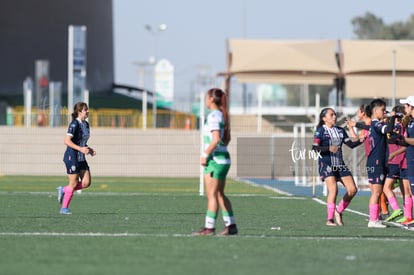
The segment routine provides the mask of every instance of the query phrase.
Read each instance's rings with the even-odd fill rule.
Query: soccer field
[[[75,195],[71,207],[73,215],[59,215],[55,190],[56,186],[66,184],[66,177],[34,177],[2,176],[0,182],[0,274],[210,274],[390,274],[407,274],[412,270],[410,258],[414,243],[414,232],[397,228],[377,229],[367,229],[368,196],[357,196],[349,207],[356,212],[345,212],[344,217],[345,227],[325,227],[326,207],[310,197],[287,197],[259,187],[255,187],[229,179],[226,190],[233,204],[239,231],[239,236],[221,237],[193,237],[190,233],[203,227],[207,199],[198,195],[198,179],[156,178],[103,178],[95,177],[91,188]],[[221,230],[223,226],[220,215],[217,230]]]

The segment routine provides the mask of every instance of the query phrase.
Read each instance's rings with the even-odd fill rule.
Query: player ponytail
[[[208,95],[213,97],[214,102],[218,107],[222,113],[224,118],[224,135],[222,139],[222,141],[225,145],[229,144],[231,139],[230,126],[230,122],[228,112],[228,99],[226,94],[220,89],[216,88],[213,88],[208,91]]]
[[[220,108],[223,114],[225,122],[224,130],[224,134],[223,141],[225,145],[228,145],[229,144],[231,139],[230,126],[230,119],[228,113],[228,100],[227,93],[226,95],[223,91],[222,97],[221,104]]]
[[[363,104],[364,108],[363,109],[364,114],[365,112],[366,117],[367,117],[371,118],[372,114],[372,110],[370,104]]]
[[[88,105],[84,102],[79,102],[75,104],[73,112],[71,115],[73,120],[75,120],[78,116],[78,115],[84,108],[88,108]]]

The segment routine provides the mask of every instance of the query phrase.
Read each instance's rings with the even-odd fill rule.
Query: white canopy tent
[[[340,40],[343,53],[343,57],[342,71],[346,78],[346,90],[348,98],[356,98],[377,97],[392,98],[396,97],[401,98],[414,94],[414,41],[402,41],[366,40]]]
[[[228,65],[227,72],[223,74],[228,78],[235,76],[240,83],[268,83],[333,85],[335,78],[346,78],[346,97],[351,98],[371,98],[378,97],[391,98],[395,97],[402,98],[414,94],[414,41],[362,40],[266,40],[231,39],[228,42]],[[229,81],[226,81],[227,85],[226,90],[229,91]]]
[[[335,60],[335,56],[325,53],[335,53],[336,41],[332,40],[320,41],[316,40],[302,41],[247,40],[233,39],[229,41],[229,46],[231,50],[230,65],[229,70],[231,74],[236,76],[239,82],[263,82],[291,84],[300,84],[304,83],[315,84],[331,84],[333,79],[339,70]]]

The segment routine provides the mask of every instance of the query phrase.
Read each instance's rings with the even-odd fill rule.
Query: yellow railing
[[[132,128],[143,128],[144,124],[142,111],[130,109],[92,109],[91,107],[88,122],[94,127],[109,127]],[[12,112],[8,114],[8,124],[22,127],[26,125],[26,120],[30,120],[30,127],[45,127],[66,126],[71,118],[70,114],[66,108],[62,108],[60,113],[53,115],[47,110],[39,110],[33,107],[30,115],[26,117],[24,110],[24,107],[19,106],[12,109]],[[192,114],[179,112],[168,110],[162,110],[158,109],[156,115],[156,121],[154,121],[154,115],[151,111],[147,113],[146,124],[146,128],[161,128],[184,129],[188,130],[197,128],[197,117]]]

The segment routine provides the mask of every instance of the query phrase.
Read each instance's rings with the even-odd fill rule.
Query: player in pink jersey
[[[400,184],[400,188],[402,187],[403,198],[403,212],[404,216],[398,220],[395,221],[405,225],[413,224],[413,203],[414,205],[410,182],[407,175],[407,169],[406,146],[401,146],[399,150],[394,153],[395,154],[401,153],[402,159],[400,163],[400,179],[402,182],[402,186]],[[408,115],[405,115],[403,118],[401,123],[402,127],[402,132],[398,134],[402,137],[407,137],[407,132],[406,130],[412,118]],[[402,145],[407,145],[406,143]]]
[[[363,140],[366,156],[368,156],[370,148],[369,144],[369,140],[367,138],[369,135],[369,127],[371,123],[371,112],[369,104],[362,104],[359,108],[357,113],[358,121],[350,120],[347,121],[347,127],[349,131],[349,134],[351,138],[355,138],[359,137],[360,140]],[[357,125],[357,124],[366,126],[357,134],[354,129]],[[363,127],[359,127],[357,128],[361,128]]]
[[[405,148],[402,146],[394,143],[391,137],[392,133],[388,133],[388,149],[389,153],[388,162],[388,171],[383,190],[391,207],[393,211],[384,221],[391,221],[404,214],[403,213],[398,204],[395,193],[393,191],[396,181],[401,179],[401,165],[403,161],[405,154]],[[395,106],[391,112],[391,116],[399,114],[396,119],[393,132],[398,135],[401,135],[403,132],[403,128],[401,122],[402,115],[403,111],[403,106]]]

